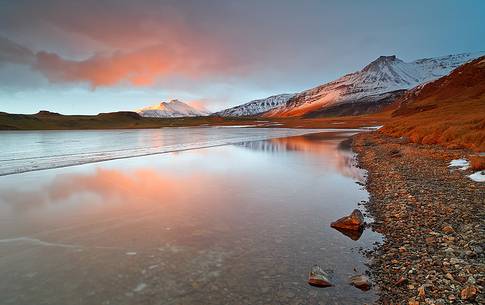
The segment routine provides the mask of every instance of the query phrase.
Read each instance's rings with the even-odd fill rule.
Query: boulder
[[[351,282],[352,285],[361,290],[366,291],[370,289],[371,285],[368,277],[364,275],[357,275],[350,278]]]
[[[328,287],[332,286],[332,284],[328,278],[328,276],[326,272],[319,266],[318,265],[314,265],[311,269],[309,276],[308,283],[313,286],[320,287]]]
[[[365,224],[363,214],[357,209],[356,209],[348,216],[343,217],[332,223],[331,222],[331,227],[336,228],[350,230],[362,230]]]

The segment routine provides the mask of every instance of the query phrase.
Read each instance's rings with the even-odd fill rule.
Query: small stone
[[[450,263],[454,265],[461,263],[459,262],[461,261],[457,258],[454,258],[454,257],[450,259]]]
[[[448,226],[443,227],[442,231],[445,233],[453,233],[454,231],[454,230],[451,226],[447,225]]]
[[[450,280],[454,280],[454,278],[451,273],[448,273],[445,275],[446,277],[447,278]]]
[[[460,295],[462,300],[472,300],[476,297],[477,293],[477,289],[475,286],[471,285],[466,287],[461,291]]]
[[[395,283],[395,286],[399,286],[407,282],[407,279],[405,277],[401,276]]]
[[[424,286],[420,286],[418,289],[418,295],[420,298],[424,298],[426,293],[425,292],[425,288]]]
[[[367,276],[361,275],[357,275],[350,278],[352,285],[361,290],[366,291],[370,289],[370,282]]]
[[[410,300],[409,298],[408,305],[419,305],[419,301],[417,301],[413,298],[411,298]]]
[[[357,209],[355,209],[351,214],[351,215],[343,217],[334,222],[331,223],[331,227],[352,230],[361,230],[364,226],[365,223],[364,220],[363,214]]]
[[[316,265],[314,265],[311,269],[309,276],[308,283],[313,286],[320,287],[328,287],[332,286],[327,274],[323,271],[320,266]]]

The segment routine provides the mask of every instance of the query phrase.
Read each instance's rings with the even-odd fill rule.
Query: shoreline
[[[369,201],[364,205],[375,221],[369,227],[384,235],[384,241],[375,250],[368,252],[371,275],[379,297],[377,304],[485,304],[485,298],[482,293],[485,282],[485,256],[483,247],[485,243],[485,185],[471,180],[467,176],[471,171],[452,170],[448,167],[449,161],[469,155],[470,151],[458,149],[450,150],[437,146],[413,144],[401,139],[388,137],[376,132],[356,134],[353,138],[353,150],[357,153],[358,165],[369,172],[365,187],[369,193]]]

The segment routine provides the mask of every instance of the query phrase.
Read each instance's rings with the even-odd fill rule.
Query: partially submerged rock
[[[371,286],[370,281],[368,277],[364,275],[357,275],[350,278],[351,282],[352,285],[361,290],[365,291],[369,290]]]
[[[363,214],[357,209],[356,209],[348,216],[343,217],[332,223],[331,222],[331,227],[336,228],[350,230],[362,230],[365,224]]]
[[[319,266],[318,265],[314,265],[311,269],[309,276],[308,283],[313,286],[320,287],[328,287],[332,286],[332,284],[328,278],[328,276],[326,272]]]

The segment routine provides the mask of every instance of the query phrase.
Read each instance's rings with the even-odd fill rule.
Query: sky
[[[359,70],[381,55],[395,55],[404,61],[468,52],[485,51],[485,0],[352,1],[220,0],[131,1],[127,0],[40,1],[0,0],[0,111],[14,113],[35,113],[41,109],[68,114],[85,114],[136,109],[174,99],[215,111],[276,94],[298,92],[331,81],[345,74]]]

